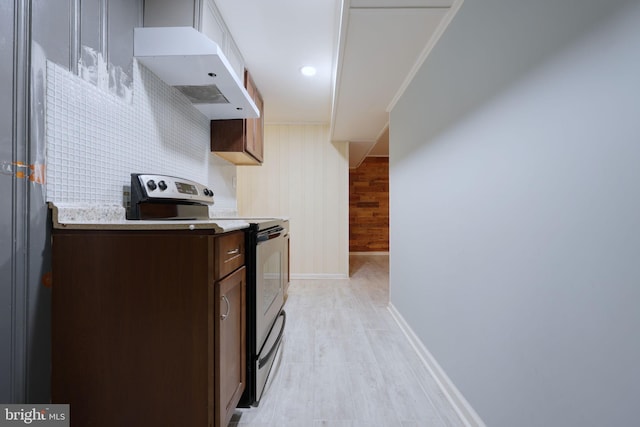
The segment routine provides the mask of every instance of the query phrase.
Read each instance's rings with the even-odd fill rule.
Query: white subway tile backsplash
[[[178,91],[164,83],[143,66],[134,61],[132,97],[121,98],[92,84],[51,62],[47,62],[47,173],[46,180],[47,200],[55,203],[112,204],[121,203],[123,187],[129,185],[131,172],[170,174],[205,183],[216,192],[216,208],[236,210],[236,197],[231,182],[236,173],[236,167],[209,152],[209,121]]]

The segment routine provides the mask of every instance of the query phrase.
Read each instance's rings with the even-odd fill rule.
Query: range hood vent
[[[134,55],[138,61],[144,65],[166,83],[177,88],[209,119],[235,119],[259,117],[259,111],[222,51],[217,44],[192,27],[144,27],[134,29]]]
[[[201,86],[185,85],[173,86],[184,94],[193,104],[229,104],[228,100],[218,88],[216,85]]]

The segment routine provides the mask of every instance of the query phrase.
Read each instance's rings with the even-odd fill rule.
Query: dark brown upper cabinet
[[[237,165],[261,165],[263,161],[264,124],[263,115],[263,100],[261,95],[249,73],[246,69],[244,75],[245,88],[260,111],[260,117],[252,119],[211,120],[211,151],[228,161]]]

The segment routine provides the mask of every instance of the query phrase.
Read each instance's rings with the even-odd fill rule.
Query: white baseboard
[[[345,279],[349,279],[348,274],[291,274],[290,277],[291,280],[326,280]]]
[[[388,308],[392,316],[403,332],[421,360],[426,368],[432,376],[440,389],[466,427],[487,427],[475,411],[456,387],[425,346],[402,316],[390,302]]]

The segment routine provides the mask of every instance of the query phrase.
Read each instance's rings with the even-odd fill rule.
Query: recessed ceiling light
[[[306,76],[312,76],[316,74],[316,70],[314,67],[310,66],[303,66],[300,70],[301,73]]]

